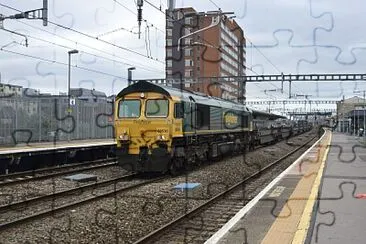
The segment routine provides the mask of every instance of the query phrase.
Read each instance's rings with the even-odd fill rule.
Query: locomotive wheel
[[[179,175],[178,174],[178,169],[177,164],[175,160],[172,160],[169,164],[169,173],[173,176]]]
[[[209,162],[209,154],[207,150],[204,154],[204,157],[203,162],[205,163]]]
[[[176,176],[180,174],[183,167],[182,167],[184,164],[184,160],[183,162],[181,161],[185,159],[176,158],[172,158],[169,164],[168,168],[169,172],[172,176]]]

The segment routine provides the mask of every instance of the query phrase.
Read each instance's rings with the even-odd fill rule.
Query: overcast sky
[[[6,19],[3,24],[5,29],[26,35],[29,47],[25,47],[25,38],[0,29],[0,62],[1,82],[16,84],[52,93],[67,92],[67,76],[68,50],[79,49],[79,54],[72,55],[72,63],[80,68],[72,68],[72,87],[94,88],[105,92],[109,95],[114,94],[126,86],[127,67],[137,67],[133,74],[135,79],[150,78],[163,78],[165,74],[165,30],[165,16],[162,12],[168,7],[165,0],[148,0],[162,11],[160,11],[145,2],[143,8],[143,18],[147,21],[142,23],[140,40],[137,34],[137,8],[134,0],[107,0],[103,1],[91,0],[50,0],[48,17],[51,22],[45,27],[40,20],[22,20]],[[192,7],[199,11],[217,10],[218,6],[225,12],[235,12],[235,19],[244,30],[247,41],[247,75],[266,74],[341,73],[366,73],[366,35],[365,31],[366,15],[366,1],[362,0],[343,1],[339,0],[246,0],[218,0],[210,1],[176,0],[176,7]],[[330,83],[294,83],[293,94],[308,95],[310,99],[327,99],[334,100],[355,95],[354,91],[366,90],[365,81],[354,82]],[[280,83],[247,84],[247,96],[248,100],[259,99],[281,100],[288,97],[288,84],[285,83],[285,92],[266,92],[280,87]],[[42,0],[1,0],[0,4],[24,11],[42,7]],[[6,16],[18,13],[14,10],[0,5],[0,13]],[[57,26],[52,23],[71,28],[82,33],[79,33]],[[27,57],[20,54],[32,56]]]

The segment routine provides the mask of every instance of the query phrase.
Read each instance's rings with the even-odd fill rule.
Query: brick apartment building
[[[245,50],[246,44],[243,31],[237,23],[233,20],[228,18],[219,11],[205,13],[197,12],[192,8],[179,8],[167,13],[166,26],[166,79],[173,79],[177,81],[184,80],[184,84],[174,83],[173,86],[204,93],[230,100],[237,100],[239,96],[245,96],[245,87],[241,87],[242,93],[239,92],[239,81],[228,81],[228,78],[219,78],[223,77],[245,75],[246,60],[245,57]],[[191,35],[188,35],[211,25],[213,18],[221,18],[220,23],[215,26]],[[212,79],[208,79],[204,77],[218,77],[217,82]]]

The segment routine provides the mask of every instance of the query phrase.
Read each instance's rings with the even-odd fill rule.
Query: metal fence
[[[104,99],[100,99],[93,101],[87,101],[76,99],[74,104],[68,108],[68,98],[64,96],[53,97],[16,97],[0,98],[0,145],[7,145],[30,142],[41,142],[52,141],[111,138],[113,137],[113,104]]]

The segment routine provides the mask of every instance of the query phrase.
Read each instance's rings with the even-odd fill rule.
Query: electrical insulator
[[[138,12],[137,17],[139,29],[138,34],[138,38],[140,38],[141,30],[142,13],[143,0],[137,0],[137,4],[138,8],[137,10]]]

